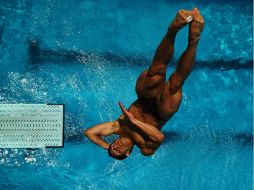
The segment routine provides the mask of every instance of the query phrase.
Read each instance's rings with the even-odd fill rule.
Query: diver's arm
[[[154,141],[157,142],[161,143],[163,141],[164,137],[163,133],[154,126],[150,124],[146,123],[143,122],[137,119],[132,113],[125,109],[123,105],[119,102],[119,105],[123,113],[128,117],[132,124],[134,124],[136,126],[145,133],[148,137],[149,138]]]
[[[103,139],[103,136],[108,136],[112,134],[118,134],[119,132],[120,127],[119,126],[119,122],[117,121],[111,121],[113,122],[108,122],[96,125],[84,131],[84,135],[94,143],[104,148],[104,149],[108,149],[110,145]]]
[[[162,131],[160,131],[154,126],[150,124],[146,123],[143,122],[137,119],[133,119],[135,120],[131,121],[136,127],[137,125],[137,128],[141,129],[148,137],[149,138],[154,141],[157,142],[161,143],[163,141],[164,137],[163,133],[160,132]]]

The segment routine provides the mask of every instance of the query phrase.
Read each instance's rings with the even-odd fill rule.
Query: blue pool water
[[[17,149],[0,149],[0,189],[136,189],[225,190],[229,189],[244,190],[252,189],[253,133],[252,129],[253,119],[253,77],[252,68],[253,42],[252,33],[253,27],[252,2],[247,0],[237,1],[230,0],[218,1],[177,1],[165,0],[155,1],[101,1],[77,0],[73,1],[41,0],[15,0],[11,1],[3,0],[0,4],[0,86],[0,103],[62,103],[66,104],[65,123],[65,147],[61,149],[39,149],[35,150]],[[178,112],[162,129],[166,136],[165,141],[155,154],[150,157],[143,157],[136,148],[128,159],[119,162],[108,157],[106,152],[84,138],[82,134],[83,130],[98,123],[116,119],[121,113],[116,101],[121,100],[127,107],[135,100],[135,82],[141,71],[148,67],[158,44],[165,33],[169,24],[179,9],[191,9],[198,6],[205,18],[205,27],[198,50],[196,67],[184,85],[182,103]],[[168,75],[173,71],[176,61],[187,46],[187,28],[179,33],[176,40],[174,57],[168,68]],[[29,43],[30,39],[37,40],[42,51],[48,52],[44,59],[32,61],[29,52]]]

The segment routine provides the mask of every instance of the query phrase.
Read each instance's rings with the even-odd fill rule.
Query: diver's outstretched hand
[[[124,115],[128,117],[127,118],[132,122],[130,123],[134,123],[136,120],[136,116],[135,118],[134,114],[127,110],[125,108],[121,102],[118,102],[119,105]]]

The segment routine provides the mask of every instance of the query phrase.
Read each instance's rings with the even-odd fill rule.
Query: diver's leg
[[[149,75],[153,75],[155,73],[160,72],[161,68],[164,72],[166,67],[166,66],[171,59],[173,55],[175,38],[178,31],[188,24],[192,19],[190,12],[191,11],[183,10],[179,10],[175,18],[170,25],[166,34],[160,43],[157,49],[151,65],[149,68],[148,73]]]
[[[189,31],[188,44],[187,48],[181,56],[177,64],[177,67],[175,71],[170,77],[166,85],[165,84],[166,88],[164,88],[162,95],[171,94],[173,94],[180,90],[184,82],[187,78],[192,70],[195,63],[196,53],[199,39],[204,26],[204,20],[200,13],[196,8],[192,12],[193,16],[193,20],[190,25],[189,27]]]
[[[186,25],[191,21],[191,17],[189,11],[182,10],[177,13],[176,17],[172,23],[170,25],[166,34],[159,45],[157,49],[151,65],[150,65],[149,69],[144,71],[139,77],[136,84],[136,90],[138,97],[145,98],[151,98],[156,97],[161,90],[164,85],[165,81],[166,73],[166,67],[168,63],[171,59],[173,55],[175,38],[178,31]]]

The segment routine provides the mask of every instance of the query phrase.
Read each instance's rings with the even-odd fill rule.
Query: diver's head
[[[110,156],[116,159],[121,160],[122,160],[128,157],[130,154],[132,150],[134,145],[130,138],[125,137],[121,137],[121,135],[119,138],[113,141],[109,147],[108,151],[109,155]]]

